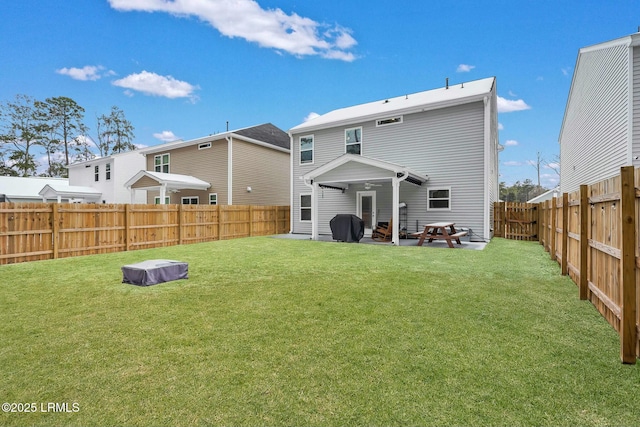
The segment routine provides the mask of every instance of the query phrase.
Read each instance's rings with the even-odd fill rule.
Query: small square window
[[[451,199],[450,188],[443,188],[435,189],[428,189],[428,210],[450,210],[450,201]]]
[[[217,205],[217,193],[213,193],[209,194],[209,204],[212,205]]]

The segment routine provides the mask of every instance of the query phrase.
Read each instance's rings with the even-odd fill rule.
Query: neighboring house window
[[[312,217],[311,216],[311,194],[300,194],[300,221],[311,221]]]
[[[212,205],[217,205],[217,193],[210,193],[209,196],[209,204]]]
[[[154,158],[155,172],[169,173],[169,164],[170,156],[167,152],[167,154],[157,155]]]
[[[197,196],[191,196],[189,197],[182,197],[181,199],[181,203],[184,205],[189,205],[187,204],[195,205],[199,204],[199,197]]]
[[[451,194],[450,188],[435,188],[433,189],[428,189],[428,210],[438,210],[436,209],[451,210],[451,203],[450,205],[451,198]]]
[[[160,204],[160,196],[155,196],[154,200],[154,204]],[[170,198],[171,197],[167,196],[165,198],[165,204],[170,204]]]
[[[109,163],[108,162],[105,166],[105,174],[106,180],[110,180],[111,178],[111,164]]]
[[[99,181],[99,166],[97,165],[95,166],[94,167],[94,181],[97,182]]]
[[[308,136],[304,136],[300,137],[300,164],[313,164],[314,137],[312,134]]]
[[[206,142],[208,143],[203,143],[198,145],[198,148],[199,150],[211,148],[211,142]]]
[[[403,116],[398,116],[394,117],[391,117],[383,119],[380,119],[376,121],[376,125],[377,127],[390,125],[394,124],[398,124],[403,122]]]
[[[358,128],[345,129],[345,143],[346,147],[345,152],[347,153],[360,155],[362,152],[362,127],[356,127]]]

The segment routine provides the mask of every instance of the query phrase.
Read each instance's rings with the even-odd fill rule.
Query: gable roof
[[[86,201],[98,201],[103,193],[91,187],[77,186],[72,186],[67,184],[55,183],[46,185],[39,191],[39,195],[47,199],[53,199],[59,197],[67,199],[83,199]]]
[[[290,139],[288,134],[270,123],[260,125],[221,133],[186,141],[179,140],[142,149],[140,151],[143,155],[168,151],[184,147],[221,140],[230,137],[235,138],[269,148],[288,153],[290,148]]]
[[[211,187],[211,184],[189,175],[184,175],[167,173],[163,173],[152,171],[141,170],[123,185],[127,188],[132,187],[136,182],[145,177],[149,178],[156,183],[152,186],[143,187],[146,188],[158,187],[164,185],[169,189],[188,189],[205,190]]]
[[[298,125],[290,129],[289,133],[297,133],[315,130],[333,126],[340,126],[367,120],[380,119],[395,115],[407,114],[468,103],[480,100],[491,93],[495,86],[495,77],[483,79],[407,95],[377,101],[334,110]]]

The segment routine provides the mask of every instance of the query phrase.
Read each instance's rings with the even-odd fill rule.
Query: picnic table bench
[[[424,230],[421,232],[413,233],[412,237],[419,237],[418,246],[423,246],[424,241],[428,239],[428,243],[430,243],[434,240],[445,240],[450,248],[454,248],[452,241],[455,240],[457,244],[461,245],[460,237],[467,235],[467,231],[456,231],[453,222],[436,222],[424,225]]]

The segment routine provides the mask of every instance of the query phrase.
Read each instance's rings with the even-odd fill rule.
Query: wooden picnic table
[[[419,236],[418,246],[422,246],[425,240],[428,239],[429,244],[434,240],[445,240],[450,248],[455,248],[451,240],[455,240],[457,244],[461,244],[460,237],[467,235],[467,231],[456,231],[454,222],[437,222],[424,225],[424,230],[420,233],[416,233],[413,235]]]

